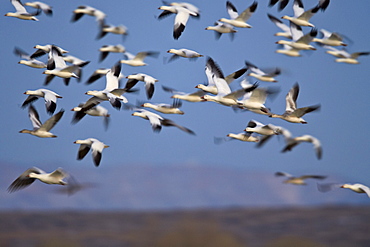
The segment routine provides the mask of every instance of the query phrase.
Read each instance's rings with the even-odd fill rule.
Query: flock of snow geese
[[[92,90],[85,92],[92,97],[72,109],[75,113],[72,123],[77,123],[86,115],[104,117],[105,128],[109,123],[109,115],[107,109],[98,104],[106,100],[116,109],[133,110],[132,116],[137,116],[149,121],[154,132],[160,132],[163,126],[172,126],[192,135],[196,135],[193,131],[145,108],[149,108],[163,114],[185,114],[180,109],[182,101],[197,102],[211,101],[232,108],[236,111],[245,110],[294,123],[303,124],[307,123],[303,116],[320,108],[320,104],[297,108],[297,100],[300,89],[298,82],[286,93],[286,111],[281,114],[274,114],[265,104],[266,99],[277,92],[273,88],[261,88],[258,82],[251,83],[245,78],[241,83],[241,89],[232,91],[229,84],[245,74],[260,81],[269,82],[277,82],[276,78],[281,72],[280,67],[270,71],[264,71],[248,61],[245,62],[245,67],[225,77],[219,66],[211,57],[207,57],[205,71],[208,83],[196,85],[197,91],[190,93],[184,93],[162,85],[163,90],[172,94],[173,104],[157,104],[145,102],[138,104],[130,104],[124,94],[135,92],[137,83],[143,82],[148,100],[153,97],[157,79],[144,73],[140,73],[124,76],[121,72],[121,65],[136,66],[146,66],[145,57],[157,57],[159,53],[154,51],[143,51],[135,55],[128,53],[122,45],[111,46],[107,45],[100,48],[100,61],[104,60],[110,53],[121,53],[128,59],[120,60],[109,69],[97,69],[86,83],[90,84],[102,77],[106,78],[106,87],[102,90]],[[310,43],[314,42],[326,49],[328,54],[337,57],[336,62],[357,64],[359,56],[370,54],[370,52],[361,52],[349,53],[345,48],[339,49],[334,47],[347,46],[344,35],[322,29],[318,31],[310,21],[317,12],[324,11],[328,7],[330,0],[321,0],[312,8],[305,11],[302,0],[293,0],[294,16],[282,16],[290,24],[286,24],[281,20],[268,13],[268,18],[282,31],[274,35],[286,38],[275,42],[282,46],[275,52],[294,57],[301,56],[300,50],[317,50]],[[36,51],[30,55],[16,46],[14,53],[22,59],[18,62],[33,68],[47,69],[42,73],[46,75],[44,85],[48,85],[56,77],[62,77],[66,86],[72,77],[80,79],[81,71],[89,62],[70,55],[67,50],[55,45],[35,45]],[[35,90],[27,90],[24,94],[28,95],[21,107],[28,107],[28,114],[33,126],[32,130],[24,129],[19,133],[26,133],[43,138],[53,138],[58,137],[50,132],[62,117],[64,113],[63,109],[54,115],[57,105],[57,99],[63,97],[48,89],[43,88]],[[229,133],[226,138],[215,138],[215,143],[233,139],[248,142],[256,142],[257,147],[262,147],[272,136],[281,135],[285,138],[285,146],[281,152],[291,151],[294,147],[303,142],[312,143],[317,159],[322,158],[322,149],[319,139],[310,135],[293,137],[289,130],[282,127],[250,120],[243,133]],[[37,179],[47,184],[69,185],[73,191],[80,189],[80,185],[73,179],[71,175],[60,168],[48,174],[35,166],[26,170],[9,186],[8,191],[13,192],[30,185]],[[240,13],[231,2],[227,0],[226,8],[230,18],[221,18],[214,25],[204,28],[215,32],[217,40],[224,34],[229,34],[232,40],[238,28],[253,28],[247,23],[259,6],[256,1]],[[199,18],[200,10],[192,4],[183,2],[163,2],[165,4],[158,8],[162,11],[158,17],[159,21],[174,14],[173,38],[176,40],[180,38],[190,17]],[[99,28],[98,40],[109,33],[128,36],[127,28],[123,25],[117,26],[106,24],[106,13],[89,6],[79,6],[72,12],[72,23],[87,15],[95,17]],[[51,16],[53,12],[49,5],[41,2],[28,2],[23,5],[20,0],[10,0],[16,11],[7,13],[6,16],[27,20],[39,21],[36,16],[42,13]],[[82,160],[91,149],[95,167],[100,165],[103,149],[109,146],[94,138],[89,138],[84,140],[76,140],[74,144],[80,144],[77,159]],[[366,193],[370,198],[370,188],[361,184],[318,184],[319,191],[326,191],[336,188],[347,188],[359,193]],[[316,175],[305,175],[297,177],[284,172],[277,172],[275,176],[283,176],[287,178],[284,183],[303,185],[305,179],[323,179],[327,177]],[[187,49],[168,49],[168,53],[172,54],[167,63],[181,57],[195,59],[204,56],[195,51]],[[44,99],[47,113],[53,115],[42,124],[37,111],[31,103],[40,98]],[[269,6],[278,5],[278,10],[282,11],[288,4],[290,0],[269,0]],[[49,55],[46,63],[36,59],[44,55]],[[312,28],[310,32],[303,34],[302,26]],[[37,9],[33,12],[27,11],[25,5]],[[125,86],[121,88],[120,81],[127,78]],[[318,33],[322,33],[322,38],[317,38]]]

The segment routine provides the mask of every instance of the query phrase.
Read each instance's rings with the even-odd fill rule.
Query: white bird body
[[[228,0],[226,5],[227,9],[228,14],[229,12],[230,19],[224,18],[222,18],[218,21],[222,22],[227,23],[235,27],[244,28],[251,28],[252,26],[247,23],[246,23],[255,11],[257,7],[258,3],[257,2],[253,2],[253,4],[246,9],[240,14],[238,14],[237,10],[233,4],[229,1]]]
[[[56,124],[60,119],[62,116],[64,112],[64,110],[59,111],[59,112],[51,117],[46,121],[42,124],[39,118],[39,116],[35,108],[31,105],[30,104],[29,111],[29,117],[31,121],[34,128],[31,130],[24,129],[18,132],[21,133],[26,133],[42,138],[53,138],[58,137],[50,132],[49,132]]]
[[[315,26],[311,23],[309,21],[317,11],[321,8],[320,4],[319,4],[313,8],[306,11],[304,9],[303,2],[302,4],[301,0],[295,0],[293,4],[294,17],[292,17],[285,15],[281,18],[284,19],[286,19],[297,25],[302,26],[306,26],[313,27]]]
[[[276,50],[276,53],[282,54],[293,57],[299,57],[302,55],[298,52],[301,50],[292,47],[288,45],[283,45],[283,48],[285,49],[280,49]]]
[[[73,11],[72,23],[78,20],[84,15],[89,15],[95,17],[100,26],[104,25],[105,17],[106,19],[106,14],[100,10],[97,9],[90,6],[79,6],[78,8]]]
[[[301,117],[305,115],[305,114],[319,109],[320,105],[311,106],[307,107],[297,108],[296,100],[297,100],[299,92],[299,86],[297,82],[290,90],[286,96],[286,110],[282,115],[276,114],[270,114],[269,117],[278,118],[280,118],[286,121],[294,123],[299,123],[306,124],[307,122]]]
[[[247,142],[257,142],[260,140],[257,137],[253,136],[249,133],[245,132],[241,132],[243,133],[234,134],[236,133],[230,133],[226,136],[228,137],[242,141]]]
[[[135,55],[132,54],[128,52],[125,52],[124,55],[127,56],[128,59],[124,60],[120,60],[121,63],[136,67],[137,66],[144,66],[148,65],[144,62],[144,60],[147,56],[151,56],[154,57],[158,56],[158,52],[154,52],[149,51],[145,52],[140,52]]]
[[[310,178],[315,179],[325,179],[326,177],[327,176],[315,175],[304,175],[297,177],[294,176],[288,173],[284,172],[277,172],[276,171],[275,176],[283,176],[288,178],[282,183],[285,183],[299,185],[306,185],[305,180]]]
[[[63,98],[60,95],[50,90],[41,88],[42,89],[32,90],[28,90],[23,94],[29,95],[22,105],[22,107],[24,107],[41,97],[44,98],[46,108],[48,113],[53,114],[56,108],[56,104],[57,98]]]
[[[339,34],[334,32],[330,32],[324,29],[321,29],[320,32],[324,36],[320,39],[321,38],[315,38],[314,37],[313,42],[317,42],[323,44],[323,45],[334,46],[346,46],[348,45],[344,43],[343,40],[342,36]]]
[[[104,148],[110,147],[97,139],[93,138],[88,138],[84,140],[77,140],[73,143],[78,144],[80,144],[78,155],[77,159],[80,160],[84,158],[91,148],[92,152],[93,160],[96,167],[100,166],[100,162],[102,157],[102,153]]]
[[[14,50],[14,53],[22,58],[18,63],[21,64],[23,64],[30,67],[35,68],[46,68],[47,66],[44,62],[37,60],[34,58],[33,58],[28,54],[22,50],[16,47]]]
[[[234,37],[234,34],[238,31],[236,30],[235,30],[233,26],[227,23],[219,22],[217,22],[213,25],[215,26],[209,26],[204,29],[207,30],[212,30],[216,32],[216,39],[218,39],[220,38],[222,34],[226,33],[230,33],[231,36],[230,37],[232,41]]]
[[[184,112],[180,110],[178,105],[175,104],[177,103],[171,104],[173,105],[167,104],[159,104],[145,103],[140,106],[150,108],[152,109],[165,114],[178,114],[183,115],[184,113]]]
[[[63,179],[69,178],[70,175],[67,173],[61,168],[59,168],[54,171],[50,173],[47,173],[42,170],[41,169],[36,167],[33,167],[28,169],[19,176],[8,188],[8,192],[10,192],[11,193],[24,188],[30,185],[37,179],[44,183],[48,184],[52,184],[67,185],[68,183]]]
[[[277,81],[274,77],[280,74],[281,72],[282,71],[278,68],[268,73],[264,71],[263,71],[253,64],[252,64],[249,62],[245,61],[245,62],[247,69],[251,71],[248,75],[249,76],[255,77],[256,79],[267,82],[277,82]]]
[[[153,95],[154,91],[154,85],[158,80],[155,78],[149,75],[142,73],[138,73],[136,74],[132,74],[125,77],[129,79],[126,84],[125,89],[129,90],[134,86],[135,86],[138,81],[142,81],[145,83],[145,87],[148,100],[149,99],[151,99]]]
[[[206,93],[202,90],[197,90],[196,92],[192,93],[186,93],[178,91],[174,89],[163,86],[162,85],[163,90],[174,94],[171,97],[171,98],[183,100],[190,102],[201,102],[203,101],[202,96],[206,95],[204,94]]]
[[[365,193],[369,198],[370,196],[370,188],[367,186],[363,184],[358,183],[352,184],[344,183],[346,184],[332,183],[326,183],[322,184],[317,184],[318,190],[322,192],[326,192],[336,188],[342,188],[349,189],[357,193]]]
[[[25,5],[28,6],[38,9],[41,9],[45,14],[50,16],[51,14],[52,16],[52,7],[49,5],[45,3],[38,1],[34,1],[36,2],[26,2]]]
[[[310,44],[316,36],[317,34],[317,30],[313,29],[308,33],[304,35],[301,27],[291,22],[290,25],[292,36],[292,41],[282,40],[277,41],[276,44],[288,45],[297,50],[316,50],[316,48]]]
[[[204,56],[195,51],[183,48],[181,49],[170,49],[166,52],[168,53],[172,53],[173,55],[170,57],[169,62],[174,60],[175,59],[179,58],[177,57],[182,57],[186,58],[195,59],[199,57],[203,57]]]
[[[118,45],[103,45],[100,49],[99,47],[100,55],[99,61],[101,62],[107,57],[110,52],[117,53],[125,53],[126,51],[125,47],[120,44],[116,44]]]
[[[38,14],[39,13],[32,14],[28,12],[27,11],[23,5],[20,0],[11,0],[12,5],[13,5],[16,10],[16,12],[9,12],[4,15],[6,16],[18,18],[23,20],[27,20],[40,21],[34,16]]]

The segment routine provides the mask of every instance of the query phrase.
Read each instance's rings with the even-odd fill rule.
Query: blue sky
[[[83,180],[97,179],[100,170],[131,165],[169,166],[176,165],[218,168],[245,171],[252,173],[284,171],[297,175],[311,173],[330,176],[326,181],[370,184],[369,175],[369,99],[370,56],[359,57],[359,65],[339,64],[319,46],[316,51],[302,53],[302,57],[294,58],[275,53],[277,37],[272,35],[280,30],[267,18],[267,13],[280,17],[285,14],[292,15],[291,3],[281,12],[267,6],[267,1],[260,1],[255,13],[248,22],[254,28],[238,30],[233,41],[226,34],[216,41],[213,31],[204,30],[222,17],[227,17],[226,1],[201,2],[196,4],[201,10],[201,19],[189,19],[185,30],[179,40],[172,39],[173,16],[160,20],[155,19],[160,13],[161,1],[84,1],[62,2],[49,0],[54,12],[52,18],[41,13],[39,22],[25,21],[5,16],[1,18],[0,29],[2,34],[1,61],[2,94],[0,106],[4,116],[1,120],[1,164],[6,167],[6,179],[0,182],[0,195],[15,204],[21,199],[5,192],[7,187],[27,167],[36,166],[48,171],[61,167]],[[105,79],[101,79],[90,86],[83,84],[96,68],[109,68],[123,57],[119,54],[111,54],[100,64],[98,50],[101,46],[121,44],[131,53],[150,50],[160,52],[159,58],[146,58],[148,66],[138,67],[122,66],[122,74],[145,73],[158,79],[152,102],[172,103],[171,95],[160,88],[164,85],[185,92],[193,92],[197,84],[205,82],[205,58],[200,58],[194,62],[182,58],[167,64],[162,61],[170,56],[165,52],[171,48],[188,48],[213,58],[226,75],[243,67],[245,59],[262,68],[280,67],[282,71],[276,84],[260,82],[260,86],[280,86],[280,92],[274,100],[265,103],[273,112],[283,113],[285,109],[285,95],[297,81],[300,86],[300,94],[297,101],[298,107],[321,104],[321,111],[305,115],[308,125],[294,124],[250,112],[236,113],[230,108],[211,102],[193,103],[183,101],[182,109],[186,115],[166,115],[170,119],[193,130],[197,136],[189,135],[175,128],[163,128],[159,134],[153,132],[148,121],[131,116],[131,111],[113,109],[106,101],[102,104],[111,113],[111,124],[108,130],[104,130],[102,119],[87,116],[76,125],[70,125],[73,113],[70,109],[89,98],[84,92],[105,87]],[[65,86],[61,78],[55,78],[48,87],[64,97],[58,101],[57,112],[62,108],[66,110],[64,116],[52,131],[58,138],[42,139],[30,135],[17,133],[22,129],[31,127],[27,110],[20,107],[26,97],[23,93],[27,90],[42,88],[45,76],[40,69],[35,69],[18,64],[19,58],[13,54],[14,47],[19,47],[29,53],[33,53],[35,44],[55,44],[69,51],[72,55],[92,62],[84,68],[81,83],[72,78],[69,86]],[[348,51],[370,51],[370,33],[365,31],[370,3],[366,1],[332,1],[326,11],[317,13],[311,20],[317,27],[342,33],[353,41],[348,47]],[[212,139],[243,131],[250,119],[282,126],[290,130],[294,136],[309,134],[321,140],[323,147],[323,160],[317,160],[310,144],[304,142],[289,153],[281,153],[284,142],[275,138],[260,149],[255,148],[254,143],[246,143],[234,140],[216,146]],[[109,34],[99,40],[95,39],[99,32],[94,17],[86,16],[71,24],[72,11],[80,5],[90,5],[107,13],[106,23],[128,26],[129,34],[124,41],[119,35]],[[104,150],[101,167],[94,167],[90,154],[82,161],[76,161],[78,145],[72,143],[76,140],[95,137],[111,147]],[[139,83],[136,87],[141,89],[138,94],[127,95],[129,102],[147,101],[143,85]],[[42,99],[33,104],[39,112],[41,121],[48,119]],[[233,4],[241,11],[249,6],[253,1],[233,0]],[[9,1],[3,1],[0,6],[4,14],[14,10]],[[97,174],[92,178],[84,178],[83,168]],[[305,0],[305,8],[312,8],[317,2],[312,0]],[[240,85],[237,80],[230,85],[236,90]],[[355,195],[348,193],[349,204]],[[31,187],[19,192],[32,191]],[[305,33],[311,29],[303,28]]]

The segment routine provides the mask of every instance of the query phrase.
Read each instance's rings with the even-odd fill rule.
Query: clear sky
[[[22,20],[3,16],[0,21],[1,42],[0,51],[2,55],[0,75],[2,80],[1,100],[1,153],[0,160],[7,177],[0,182],[0,196],[15,203],[14,194],[7,194],[6,189],[11,182],[28,167],[35,166],[49,172],[60,166],[73,174],[82,168],[92,170],[97,174],[93,179],[97,179],[100,170],[128,165],[170,166],[175,165],[223,168],[257,173],[262,172],[273,174],[277,171],[283,171],[298,175],[310,173],[330,176],[327,182],[358,182],[370,185],[369,174],[370,147],[368,125],[369,120],[370,56],[361,56],[359,65],[339,64],[318,45],[316,51],[302,52],[302,57],[295,58],[276,53],[278,37],[272,35],[280,30],[267,18],[267,12],[277,17],[293,14],[291,2],[282,12],[278,12],[276,7],[268,8],[268,1],[258,1],[257,10],[248,22],[254,28],[238,30],[233,41],[225,34],[217,41],[213,32],[204,29],[222,17],[227,17],[225,0],[192,2],[201,9],[201,19],[190,19],[181,37],[177,41],[172,38],[174,17],[170,16],[160,21],[155,18],[160,14],[161,1],[58,1],[48,0],[54,11],[52,18],[41,13],[38,22]],[[184,101],[182,108],[184,115],[165,115],[170,119],[194,131],[196,136],[189,135],[175,128],[163,128],[160,134],[153,132],[148,121],[131,115],[132,111],[113,109],[108,102],[101,103],[111,113],[111,124],[106,132],[101,118],[87,116],[76,125],[71,125],[73,112],[69,110],[90,97],[84,94],[88,90],[102,90],[105,86],[105,77],[88,86],[84,83],[96,68],[109,68],[122,58],[121,54],[111,54],[99,64],[99,48],[103,45],[111,45],[122,44],[129,52],[152,51],[161,52],[158,58],[146,58],[148,66],[138,67],[122,66],[122,74],[145,73],[158,79],[151,103],[171,103],[170,94],[162,90],[162,85],[174,88],[184,92],[194,92],[196,85],[207,80],[204,72],[206,57],[191,61],[181,58],[170,63],[164,63],[164,59],[170,56],[165,52],[171,48],[188,48],[213,58],[226,75],[243,67],[245,59],[262,68],[280,67],[282,71],[277,83],[260,82],[260,86],[279,86],[280,92],[274,100],[265,103],[275,113],[285,112],[285,95],[297,81],[301,87],[297,103],[298,107],[321,104],[321,111],[305,115],[307,125],[294,124],[249,112],[236,113],[230,108],[211,102],[192,103]],[[61,78],[54,78],[47,88],[63,96],[58,102],[56,112],[63,108],[67,111],[52,131],[58,138],[41,139],[18,131],[31,128],[27,110],[20,107],[26,97],[23,93],[27,90],[42,88],[45,77],[41,70],[18,64],[19,58],[12,53],[15,46],[33,54],[35,44],[55,44],[69,51],[72,55],[91,62],[84,68],[81,83],[72,78],[69,86],[65,86]],[[316,27],[343,34],[352,41],[347,48],[350,52],[370,51],[370,32],[366,31],[369,23],[368,14],[370,1],[332,1],[325,12],[319,12],[310,20]],[[241,132],[251,119],[282,126],[290,130],[294,136],[309,134],[319,138],[323,147],[323,158],[317,161],[310,143],[302,143],[289,153],[281,153],[284,143],[283,139],[274,138],[261,149],[255,148],[255,144],[235,141],[214,145],[214,138]],[[84,16],[75,23],[71,23],[72,11],[80,5],[89,5],[107,13],[106,23],[127,26],[129,34],[124,40],[119,35],[107,34],[104,38],[97,40],[98,29],[95,19],[90,16]],[[100,167],[94,167],[90,153],[81,161],[76,160],[78,145],[72,143],[76,140],[94,137],[111,146],[104,150]],[[142,82],[134,87],[141,89],[138,94],[127,95],[129,102],[135,104],[137,100],[147,101]],[[42,122],[48,118],[42,99],[34,103]],[[251,5],[252,1],[233,0],[233,3],[240,12]],[[8,0],[0,4],[3,14],[15,10]],[[318,2],[313,0],[303,0],[306,8],[312,8]],[[76,173],[77,179],[88,180],[81,171]],[[234,89],[240,88],[238,79],[230,85]],[[348,203],[355,195],[348,193]],[[311,28],[302,28],[306,34]],[[39,59],[46,61],[46,56]]]

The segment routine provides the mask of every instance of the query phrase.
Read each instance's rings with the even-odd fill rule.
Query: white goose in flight
[[[241,13],[239,14],[237,10],[233,4],[229,1],[227,1],[226,5],[227,11],[230,17],[230,19],[224,18],[222,18],[218,21],[222,22],[227,23],[235,27],[244,28],[251,28],[252,26],[247,23],[247,22],[255,11],[257,7],[258,3],[257,2],[253,2],[250,6]]]
[[[33,130],[30,130],[24,129],[18,132],[21,133],[26,133],[42,138],[53,138],[58,137],[50,132],[49,132],[56,124],[61,118],[63,115],[64,111],[63,109],[56,114],[51,117],[46,121],[42,124],[39,118],[39,115],[35,108],[31,105],[30,104],[29,111],[29,117],[31,121],[33,126]]]
[[[12,5],[13,5],[16,10],[16,12],[9,12],[4,15],[6,16],[18,18],[24,20],[28,20],[39,21],[35,16],[36,14],[37,16],[40,12],[39,8],[36,13],[28,13],[24,6],[21,2],[20,0],[11,0]]]
[[[306,114],[310,112],[318,110],[320,107],[320,105],[315,105],[306,107],[298,108],[297,109],[297,104],[296,102],[298,97],[299,91],[299,85],[297,82],[290,90],[286,96],[286,110],[282,115],[276,114],[270,114],[269,117],[278,118],[280,118],[286,121],[294,123],[298,123],[307,124],[307,123],[302,117]]]
[[[50,90],[41,88],[42,89],[32,90],[28,90],[23,94],[29,95],[25,101],[23,103],[21,107],[25,107],[39,98],[44,98],[45,104],[47,111],[49,114],[53,114],[56,108],[57,97],[58,98],[63,98],[60,95]]]
[[[68,185],[68,182],[64,180],[67,179],[71,176],[61,168],[59,168],[54,171],[50,173],[47,173],[42,170],[41,169],[36,167],[33,167],[28,169],[24,172],[15,180],[12,183],[7,189],[9,193],[11,193],[19,190],[29,186],[37,179],[44,183],[49,184]]]
[[[314,25],[308,21],[325,5],[326,5],[326,2],[320,4],[320,3],[313,8],[310,9],[306,11],[305,12],[303,4],[301,0],[294,0],[293,5],[294,16],[292,17],[285,15],[281,19],[286,19],[300,26],[305,26],[314,27]],[[329,1],[331,0],[327,0],[325,1]]]
[[[92,155],[94,163],[94,164],[97,168],[100,164],[102,156],[102,153],[104,148],[108,148],[109,146],[98,140],[94,138],[88,138],[84,140],[77,140],[73,143],[77,144],[81,144],[80,145],[78,152],[77,160],[82,160],[90,150],[91,148],[92,152]]]
[[[288,173],[284,172],[277,172],[276,171],[275,176],[283,176],[287,178],[283,183],[293,184],[298,185],[306,185],[305,180],[308,179],[312,178],[313,179],[319,179],[321,180],[326,178],[328,176],[316,175],[304,175],[297,177],[294,176]]]
[[[294,147],[303,142],[307,142],[312,143],[317,159],[321,159],[322,158],[322,154],[323,152],[321,142],[316,138],[310,135],[305,135],[296,137],[292,137],[291,133],[287,130],[282,128],[281,132],[283,135],[285,139],[286,144],[284,148],[283,148],[281,152],[284,152],[291,151]]]
[[[357,193],[365,193],[369,198],[370,196],[370,188],[367,186],[363,184],[357,183],[353,184],[343,183],[345,184],[335,183],[325,183],[321,184],[317,184],[318,190],[321,192],[326,192],[336,188],[342,188],[349,189]]]

